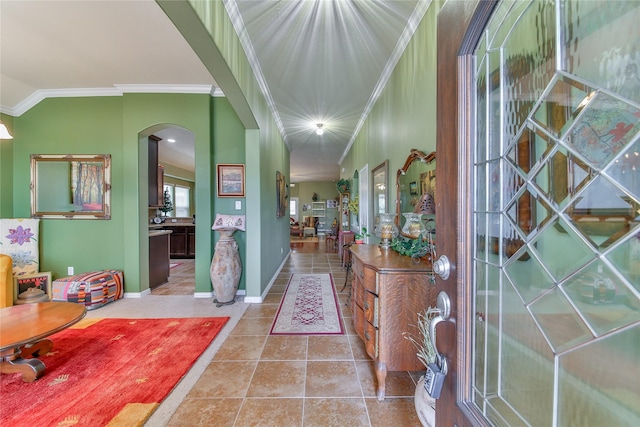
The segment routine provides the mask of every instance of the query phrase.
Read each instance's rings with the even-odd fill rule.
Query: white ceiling
[[[241,40],[291,153],[291,182],[335,180],[339,177],[339,163],[361,126],[431,0],[352,1],[342,0],[263,1],[225,0],[226,5]],[[168,92],[213,93],[217,84],[165,14],[153,0],[35,1],[14,1],[0,0],[0,111],[17,117],[46,97],[116,95],[126,92]],[[178,167],[193,168],[193,154],[166,153]],[[187,132],[176,130],[180,138],[175,146],[194,145]],[[313,130],[317,122],[324,122],[325,134],[318,137]]]

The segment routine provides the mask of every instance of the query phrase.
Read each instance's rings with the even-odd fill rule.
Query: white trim
[[[13,108],[8,108],[0,106],[0,112],[17,118],[42,101],[47,98],[80,97],[96,97],[123,96],[124,93],[166,93],[199,94],[208,94],[213,97],[224,97],[222,90],[211,85],[142,85],[116,84],[112,87],[98,88],[45,89],[37,90]]]
[[[268,293],[275,282],[286,262],[290,256],[291,251],[289,251],[276,271],[272,277],[268,285],[262,295],[258,297],[245,297],[244,300],[245,303],[254,303],[259,304],[263,303]]]

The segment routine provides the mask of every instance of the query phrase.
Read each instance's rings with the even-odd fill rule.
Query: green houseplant
[[[367,232],[367,228],[365,227],[361,227],[361,229],[359,233],[355,234],[354,238],[356,243],[359,244],[363,243],[365,238],[371,235]]]

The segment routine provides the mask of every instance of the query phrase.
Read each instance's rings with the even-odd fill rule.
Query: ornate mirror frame
[[[31,218],[60,219],[110,219],[111,177],[111,155],[44,155],[32,154],[31,159],[31,181],[30,185],[31,201]]]
[[[406,237],[413,238],[407,235],[402,232],[402,225],[400,219],[402,215],[402,200],[401,196],[402,192],[401,177],[405,175],[414,162],[421,162],[425,164],[428,164],[435,161],[436,153],[432,152],[428,155],[421,151],[416,149],[411,149],[410,155],[407,158],[402,168],[398,169],[396,177],[396,213],[395,222],[398,227],[400,234]],[[423,191],[423,186],[416,183],[416,187],[415,189],[418,195]]]

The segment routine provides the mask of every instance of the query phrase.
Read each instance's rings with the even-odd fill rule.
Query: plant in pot
[[[364,243],[364,239],[371,235],[367,232],[367,228],[365,227],[361,227],[361,231],[354,236],[355,242],[356,244],[360,244]]]
[[[423,365],[427,368],[429,364],[436,364],[437,353],[432,343],[430,335],[430,325],[432,320],[439,312],[438,308],[430,307],[417,315],[418,321],[416,325],[418,332],[416,337],[404,331],[403,336],[411,342],[415,347],[417,351],[416,355]],[[420,378],[416,386],[416,391],[414,397],[414,403],[418,417],[422,425],[426,427],[431,427],[435,426],[435,399],[430,396],[424,386],[425,377],[423,374]]]
[[[341,194],[342,194],[349,191],[350,184],[348,179],[341,179],[337,181],[336,185],[337,191]]]

